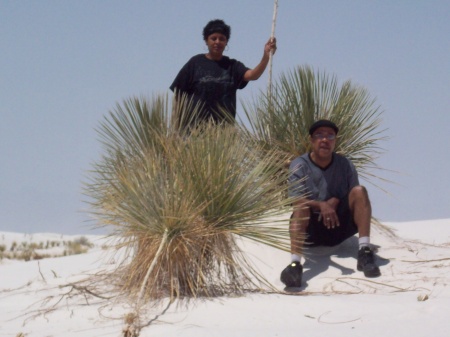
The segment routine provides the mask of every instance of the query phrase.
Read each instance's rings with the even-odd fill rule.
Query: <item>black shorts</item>
[[[336,212],[339,219],[340,226],[332,228],[327,228],[324,224],[322,218],[319,222],[319,217],[320,213],[311,211],[311,215],[307,231],[307,237],[305,243],[310,246],[335,246],[341,243],[358,232],[357,226],[354,222],[352,214],[349,207],[348,197],[341,199]]]

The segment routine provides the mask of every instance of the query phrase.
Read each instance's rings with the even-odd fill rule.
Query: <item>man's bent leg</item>
[[[365,277],[376,277],[381,275],[379,268],[375,263],[375,258],[370,246],[366,245],[370,242],[370,225],[372,213],[371,206],[367,191],[364,186],[356,186],[351,191],[349,197],[350,208],[352,212],[355,223],[358,229],[360,244],[365,244],[359,249],[358,256],[357,269],[364,272]]]
[[[283,270],[280,276],[280,280],[289,288],[296,288],[301,287],[302,281],[302,276],[303,268],[300,261],[300,257],[303,252],[303,246],[310,217],[310,211],[308,207],[303,207],[301,202],[294,204],[294,211],[291,217],[289,228],[290,233],[291,249],[292,256],[291,257],[292,262]]]
[[[296,255],[301,256],[303,252],[303,246],[306,235],[307,230],[310,219],[310,211],[309,207],[299,207],[297,206],[294,210],[290,222],[289,230],[290,234],[291,249],[291,253]]]
[[[363,186],[356,186],[350,191],[349,198],[349,206],[352,213],[354,221],[358,229],[359,237],[370,237],[370,226],[372,214],[371,204],[368,195],[366,188]]]

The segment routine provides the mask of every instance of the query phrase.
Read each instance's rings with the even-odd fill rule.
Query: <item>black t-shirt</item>
[[[236,114],[236,91],[245,87],[249,83],[243,80],[243,76],[248,69],[245,65],[238,61],[225,56],[219,61],[210,60],[202,53],[191,58],[183,67],[180,71],[170,87],[171,90],[192,95],[195,101],[199,101],[204,104],[204,109],[199,118],[204,119],[212,118],[217,121],[221,121],[223,118],[217,108],[225,108],[234,118]]]

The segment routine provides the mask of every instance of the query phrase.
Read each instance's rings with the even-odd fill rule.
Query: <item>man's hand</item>
[[[328,229],[333,228],[334,228],[340,225],[338,217],[336,213],[336,210],[339,203],[339,199],[335,198],[332,198],[328,200],[320,203],[320,215],[323,223]]]

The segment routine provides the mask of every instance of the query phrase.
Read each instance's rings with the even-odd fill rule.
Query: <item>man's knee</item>
[[[351,189],[349,196],[350,206],[352,207],[356,201],[370,206],[370,202],[367,189],[363,186],[361,185],[357,185]]]
[[[367,194],[367,188],[366,190],[365,186],[361,185],[357,185],[352,188],[350,193],[363,193]]]

